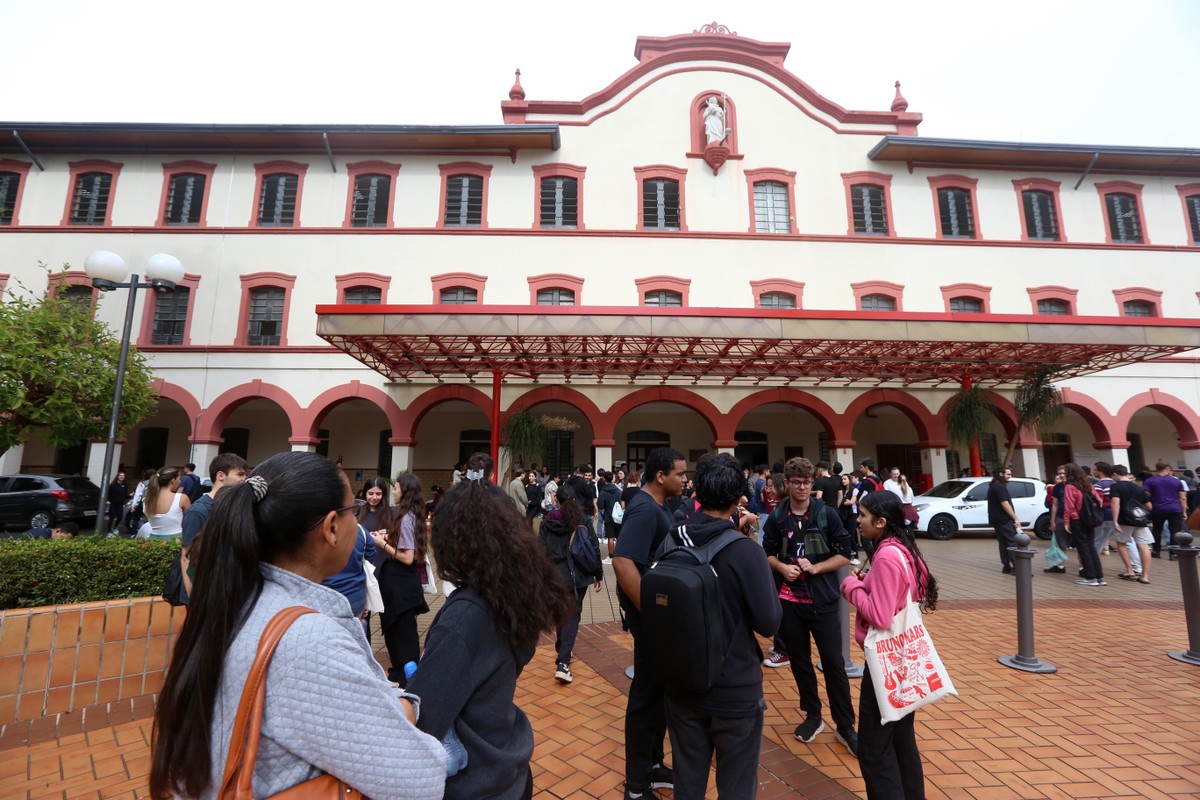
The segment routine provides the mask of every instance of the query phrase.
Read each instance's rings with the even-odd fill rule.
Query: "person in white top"
[[[144,506],[151,529],[151,539],[180,539],[182,535],[182,522],[183,516],[190,506],[190,500],[178,491],[181,483],[181,473],[176,467],[163,467],[157,471],[150,481],[146,491]]]
[[[901,482],[902,476],[899,467],[892,467],[889,473],[889,478],[883,482],[883,488],[897,495],[903,504],[912,501],[905,498],[901,488]]]

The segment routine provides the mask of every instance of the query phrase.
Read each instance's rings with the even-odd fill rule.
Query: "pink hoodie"
[[[851,574],[841,584],[842,595],[857,609],[855,632],[856,641],[862,646],[870,626],[882,629],[890,626],[896,613],[902,608],[907,598],[907,592],[911,591],[915,600],[920,600],[917,576],[927,574],[924,563],[918,560],[915,570],[912,557],[901,543],[892,536],[881,542],[871,559],[872,567],[863,580]],[[908,569],[902,565],[907,561]]]

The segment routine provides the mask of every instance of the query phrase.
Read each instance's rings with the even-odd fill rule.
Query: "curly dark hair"
[[[915,563],[925,564],[924,576],[918,575],[918,587],[922,588],[920,604],[923,611],[936,611],[939,592],[938,585],[906,525],[902,503],[895,493],[888,491],[872,491],[859,499],[857,504],[875,516],[887,520],[886,532],[879,539],[876,546],[889,538],[895,538],[908,550]]]
[[[463,481],[444,494],[433,516],[432,542],[438,575],[459,587],[473,589],[490,609],[493,620],[512,647],[535,646],[541,633],[564,626],[575,611],[575,600],[545,549],[507,495],[490,485],[475,481]]]
[[[413,474],[405,474],[397,478],[397,484],[401,493],[401,498],[393,508],[397,524],[388,529],[388,543],[394,548],[398,545],[400,529],[400,524],[409,513],[415,517],[415,538],[414,559],[417,564],[424,563],[428,546],[428,537],[426,521],[426,504],[423,496],[421,480]]]

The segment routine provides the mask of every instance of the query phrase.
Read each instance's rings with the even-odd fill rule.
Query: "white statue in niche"
[[[703,114],[706,138],[708,144],[720,143],[724,141],[730,131],[725,126],[726,112],[715,95],[707,98]]]

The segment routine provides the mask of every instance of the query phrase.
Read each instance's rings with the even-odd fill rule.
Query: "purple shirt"
[[[1185,484],[1178,478],[1168,475],[1154,475],[1143,481],[1143,489],[1150,494],[1154,514],[1171,513],[1182,513],[1183,509],[1180,502],[1180,491],[1186,491]]]

